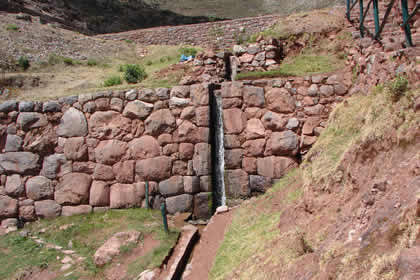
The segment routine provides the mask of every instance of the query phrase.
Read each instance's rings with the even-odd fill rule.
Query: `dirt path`
[[[210,222],[204,230],[201,236],[199,243],[195,249],[193,255],[191,263],[191,270],[184,273],[183,280],[207,280],[215,258],[218,250],[224,238],[225,233],[231,223],[234,211],[231,209],[230,211],[225,213],[214,216],[210,221]]]

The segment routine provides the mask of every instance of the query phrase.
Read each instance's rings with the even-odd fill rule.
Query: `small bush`
[[[129,83],[135,83],[139,82],[143,80],[147,77],[147,75],[143,67],[137,64],[127,64],[125,67],[124,76],[125,80]]]
[[[148,66],[152,65],[154,63],[150,60],[148,60],[148,62],[147,60],[145,64]]]
[[[98,62],[94,59],[88,59],[87,64],[89,66],[94,66],[98,65]]]
[[[400,75],[396,77],[391,81],[386,84],[386,92],[393,102],[397,102],[403,95],[408,89],[408,81],[406,77]]]
[[[63,61],[65,65],[73,66],[75,63],[75,62],[72,58],[66,57],[65,58],[64,56]]]
[[[125,71],[127,64],[122,64],[124,65],[119,65],[119,67],[118,71],[121,72],[125,72]]]
[[[18,61],[19,66],[25,71],[30,67],[30,63],[29,59],[25,56],[21,56]]]
[[[185,55],[186,56],[196,56],[197,52],[198,52],[197,49],[188,47],[182,47],[184,48],[180,48],[179,51],[180,53]]]
[[[54,65],[59,64],[62,60],[63,59],[59,56],[55,54],[50,54],[48,58],[48,64],[50,65]]]
[[[132,44],[134,42],[132,40],[128,39],[126,39],[125,42],[129,44]]]
[[[19,27],[15,24],[9,24],[6,26],[6,30],[11,31],[18,31],[19,29]]]
[[[108,78],[104,81],[104,87],[109,87],[122,84],[122,81],[120,76],[116,75],[114,76],[112,76]]]

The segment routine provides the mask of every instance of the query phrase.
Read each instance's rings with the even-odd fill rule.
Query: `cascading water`
[[[210,90],[210,106],[211,116],[212,158],[212,166],[213,174],[212,178],[213,190],[213,201],[214,211],[218,206],[222,206],[226,205],[226,199],[224,179],[225,164],[224,163],[224,137],[223,118],[222,99],[220,90]]]

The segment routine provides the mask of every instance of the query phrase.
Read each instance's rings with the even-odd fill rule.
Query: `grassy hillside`
[[[406,80],[400,76],[389,84],[378,86],[372,93],[355,95],[337,107],[330,117],[327,127],[305,159],[300,169],[294,170],[281,180],[266,195],[242,205],[235,213],[233,221],[220,248],[209,278],[215,280],[230,279],[363,279],[368,280],[401,279],[398,260],[401,254],[414,247],[419,238],[416,217],[416,199],[414,194],[418,191],[420,148],[420,115],[414,111],[414,102],[420,95],[420,89],[406,90]]]

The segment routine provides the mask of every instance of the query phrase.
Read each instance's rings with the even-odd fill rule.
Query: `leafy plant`
[[[75,62],[72,58],[66,57],[65,58],[64,56],[63,61],[65,65],[73,66],[75,63]]]
[[[6,30],[9,31],[18,31],[19,29],[19,27],[15,24],[9,24],[6,26]]]
[[[398,75],[391,81],[386,84],[386,92],[393,102],[397,102],[403,95],[408,89],[408,81],[406,77],[399,75]]]
[[[122,81],[120,76],[116,75],[114,76],[112,76],[108,78],[104,81],[104,85],[105,87],[109,87],[122,84]]]
[[[196,55],[198,51],[197,49],[189,47],[183,47],[179,49],[180,54],[184,54],[186,56],[196,56]]]
[[[87,64],[89,66],[94,66],[98,65],[98,64],[97,60],[93,59],[88,59]]]
[[[25,56],[21,56],[18,61],[19,66],[25,71],[30,67],[30,63],[29,59]]]
[[[129,83],[135,83],[139,82],[143,80],[147,77],[147,75],[144,68],[141,66],[137,64],[128,64],[125,66],[124,75],[124,79]]]

